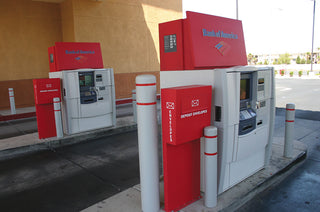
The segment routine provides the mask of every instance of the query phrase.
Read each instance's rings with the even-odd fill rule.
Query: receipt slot
[[[166,88],[161,90],[162,123],[163,149],[163,166],[164,178],[165,208],[166,211],[176,211],[197,200],[200,198],[200,139],[203,135],[203,131],[204,127],[209,126],[211,118],[211,106],[212,86],[195,85],[187,86]]]
[[[36,113],[37,117],[38,133],[40,139],[51,137],[56,137],[56,130],[54,112],[53,98],[57,97],[61,98],[60,79],[58,78],[53,78],[51,79],[33,79],[34,93]]]

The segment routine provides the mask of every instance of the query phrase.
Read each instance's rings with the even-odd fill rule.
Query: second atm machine
[[[50,72],[48,77],[53,78],[60,78],[62,87],[62,116],[64,133],[68,134],[72,134],[89,130],[107,127],[111,127],[116,125],[115,91],[113,68],[103,68],[100,43],[77,43],[59,42],[49,49]]]

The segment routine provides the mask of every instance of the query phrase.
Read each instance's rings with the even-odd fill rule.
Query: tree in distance
[[[291,59],[290,58],[290,54],[288,53],[284,53],[286,54],[280,54],[278,62],[280,63],[278,64],[290,64]]]

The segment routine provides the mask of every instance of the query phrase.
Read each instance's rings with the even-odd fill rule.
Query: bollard
[[[160,210],[159,172],[158,142],[158,127],[156,115],[157,111],[156,102],[156,77],[152,75],[141,75],[136,77],[136,85],[137,117],[138,139],[139,157],[140,173],[141,195],[141,199],[142,211],[147,212],[157,212]]]
[[[61,115],[61,110],[60,99],[58,96],[57,98],[53,98],[54,108],[55,123],[56,129],[57,138],[62,138],[63,136],[62,122]]]
[[[136,97],[136,90],[134,90],[136,89],[132,90],[132,99],[133,113],[134,122],[137,123],[137,112]]]
[[[16,114],[15,101],[14,97],[14,93],[13,88],[9,88],[8,91],[9,89],[9,98],[10,102],[11,114]]]
[[[286,114],[285,133],[284,152],[284,157],[288,157],[288,158],[292,157],[293,153],[293,148],[294,130],[295,111],[295,105],[291,103],[287,104],[286,105]]]
[[[211,208],[216,206],[217,204],[217,191],[218,193],[217,186],[217,128],[213,126],[209,126],[204,128],[205,146],[205,152],[204,150],[205,158],[204,165],[205,178],[204,176],[205,191],[204,202],[206,207]]]

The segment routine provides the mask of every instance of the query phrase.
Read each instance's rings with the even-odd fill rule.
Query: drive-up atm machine
[[[219,161],[219,193],[224,191],[263,168],[269,157],[272,140],[275,106],[274,93],[273,68],[241,67],[226,69],[219,69],[213,70],[214,98],[214,108],[213,125],[218,128],[218,145],[219,153],[218,157]]]
[[[109,68],[104,70],[103,66],[100,47],[100,43],[67,43],[61,42],[49,48],[50,72],[49,74],[50,78],[60,78],[62,81],[62,108],[63,126],[65,134],[72,134],[80,132],[99,128],[115,126],[116,122],[115,93],[113,69]]]
[[[159,25],[160,37],[160,57],[161,61],[160,84],[161,89],[171,87],[193,85],[211,85],[213,89],[213,96],[211,124],[218,128],[218,193],[221,193],[263,168],[270,158],[275,111],[274,86],[274,70],[270,67],[258,67],[244,66],[247,62],[241,21],[196,13],[187,12],[187,18],[165,23]],[[201,190],[204,191],[203,178],[203,158],[201,158]],[[223,68],[227,66],[235,66],[231,68]],[[204,147],[202,141],[201,153]]]
[[[219,194],[263,168],[269,159],[270,147],[272,140],[275,108],[274,107],[274,87],[273,68],[267,67],[262,68],[246,66],[232,68],[224,69],[202,70],[174,71],[166,71],[160,72],[160,78],[161,88],[165,88],[195,84],[211,85],[213,89],[213,101],[211,123],[218,128],[218,164]],[[203,157],[202,159],[201,167],[203,167]],[[202,153],[204,147],[202,141]],[[201,182],[201,187],[203,191],[203,185]],[[201,174],[203,180],[204,174]]]

